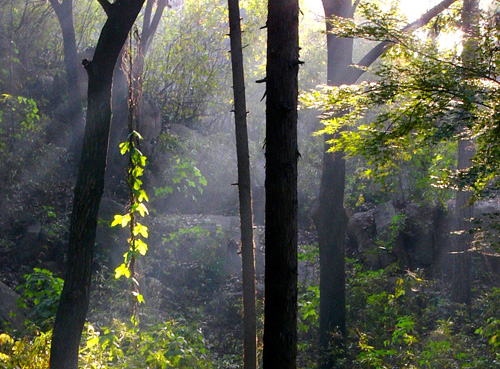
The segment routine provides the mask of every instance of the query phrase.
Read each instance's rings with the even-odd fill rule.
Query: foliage
[[[336,135],[332,141],[332,150],[344,149],[349,155],[360,155],[368,159],[378,173],[388,173],[401,166],[401,162],[417,162],[424,157],[423,168],[435,168],[425,176],[438,174],[440,181],[433,181],[437,188],[448,186],[472,189],[481,194],[496,188],[496,174],[498,170],[497,130],[498,83],[496,79],[497,56],[490,51],[499,38],[498,27],[486,14],[475,27],[478,37],[469,36],[467,45],[474,44],[474,65],[467,62],[467,51],[459,55],[441,52],[432,42],[425,43],[410,35],[396,31],[397,27],[380,17],[368,6],[364,14],[369,20],[360,26],[338,20],[336,32],[344,36],[355,36],[378,40],[389,40],[397,42],[382,65],[370,71],[376,75],[377,82],[365,82],[358,85],[322,88],[321,92],[315,92],[307,96],[304,101],[314,106],[323,108],[325,128],[320,132]],[[439,148],[441,143],[455,142],[459,139],[474,139],[478,150],[472,167],[461,171],[449,169],[450,159]],[[351,127],[357,123],[357,128],[341,131],[342,127]]]
[[[84,344],[79,355],[80,367],[87,369],[128,368],[144,368],[145,366],[153,368],[193,368],[208,369],[213,367],[209,358],[205,340],[200,329],[194,326],[172,321],[168,321],[141,331],[136,327],[115,320],[111,328],[104,328],[99,331],[91,325],[87,325],[87,330],[84,336]],[[33,338],[26,336],[20,339],[16,339],[4,333],[0,334],[0,367],[6,369],[22,368],[27,369],[49,369],[49,351],[52,331],[46,333],[36,332]]]
[[[34,268],[33,272],[24,276],[25,282],[18,286],[18,290],[22,292],[22,298],[21,307],[26,308],[30,305],[29,312],[27,318],[33,322],[38,327],[46,332],[52,325],[57,311],[58,305],[64,282],[61,278],[54,277],[52,273],[46,269]]]
[[[226,25],[224,21],[227,17],[226,8],[218,1],[196,1],[190,0],[184,2],[182,6],[171,10],[171,15],[163,18],[158,30],[157,35],[153,41],[146,65],[145,82],[145,96],[156,101],[162,108],[163,121],[169,124],[178,123],[197,129],[208,128],[223,115],[229,115],[224,103],[230,91],[229,86],[226,81],[229,76],[229,57],[225,43]]]
[[[26,369],[49,369],[49,355],[51,335],[51,331],[45,333],[41,332],[37,332],[34,338],[27,336],[20,339],[16,339],[4,333],[0,333],[0,367],[4,369],[15,369],[19,368]]]
[[[224,265],[225,255],[222,254],[223,250],[219,245],[217,241],[217,237],[214,238],[210,230],[199,226],[194,226],[187,228],[180,228],[176,231],[169,234],[163,238],[163,243],[166,252],[175,258],[173,261],[180,264],[187,263],[191,263],[196,269],[201,268],[201,274],[195,279],[208,277],[221,275]],[[215,229],[215,236],[220,235],[220,228]],[[191,245],[188,247],[185,245]]]
[[[212,368],[205,345],[205,340],[201,331],[196,327],[172,321],[168,321],[158,325],[153,325],[144,330],[140,330],[136,327],[115,320],[112,327],[98,330],[91,325],[87,326],[86,345],[80,352],[80,361],[84,369],[111,368],[142,368],[146,367],[163,368],[197,368],[204,369]]]
[[[168,181],[167,186],[155,188],[155,196],[163,198],[170,194],[174,193],[174,190],[180,193],[189,194],[191,189],[196,190],[199,194],[203,194],[203,187],[206,187],[207,181],[200,171],[196,166],[196,162],[194,160],[187,157],[182,158],[176,155],[171,160],[171,165],[164,176]],[[196,199],[194,195],[191,195],[194,201]]]

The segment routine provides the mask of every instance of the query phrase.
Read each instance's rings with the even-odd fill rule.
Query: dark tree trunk
[[[473,215],[473,208],[470,204],[471,196],[470,192],[462,190],[457,193],[456,198],[456,207],[457,229],[460,233],[456,238],[453,253],[452,284],[452,301],[463,304],[470,305],[471,299],[471,258],[468,250],[472,241],[472,236],[469,232],[472,228],[471,219]],[[474,38],[474,26],[478,19],[479,13],[479,0],[464,0],[462,10],[462,27],[465,37],[463,48],[462,57],[465,67],[470,66],[474,61],[476,50]],[[458,140],[458,151],[457,166],[459,170],[466,169],[472,165],[472,159],[476,152],[473,140],[463,139]]]
[[[74,192],[74,201],[71,221],[67,269],[65,281],[56,317],[52,339],[50,369],[76,369],[78,365],[78,354],[80,339],[88,308],[91,283],[91,270],[96,232],[98,210],[103,190],[111,113],[111,90],[113,71],[117,58],[131,28],[145,0],[118,0],[112,4],[104,0],[99,0],[107,14],[108,18],[102,30],[92,62],[84,61],[89,76],[87,120],[77,180]]]
[[[265,190],[266,194],[265,217],[266,226],[265,231],[265,309],[263,369],[295,369],[297,352],[297,162],[298,158],[297,135],[297,111],[299,52],[298,39],[298,17],[299,13],[298,0],[277,0],[268,2],[268,35],[267,58],[266,147],[266,175]]]
[[[253,231],[253,221],[251,187],[250,167],[247,126],[247,118],[244,73],[239,6],[238,0],[228,0],[231,52],[234,98],[236,144],[237,154],[240,221],[242,266],[243,303],[244,341],[244,369],[257,369],[256,308],[255,285],[255,265]]]

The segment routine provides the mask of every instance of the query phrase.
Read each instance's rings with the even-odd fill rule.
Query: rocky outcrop
[[[360,256],[370,267],[382,268],[397,260],[405,267],[412,269],[421,267],[426,268],[431,267],[438,260],[449,241],[450,229],[445,211],[441,208],[431,208],[423,205],[409,204],[403,209],[396,209],[391,202],[379,205],[374,209],[364,212],[353,214],[350,218],[348,226],[347,254]]]

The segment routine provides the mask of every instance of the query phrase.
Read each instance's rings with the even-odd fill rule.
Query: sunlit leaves
[[[116,268],[115,271],[115,278],[118,279],[122,276],[125,276],[125,278],[130,278],[131,272],[130,274],[130,269],[128,268],[126,264],[122,264]]]
[[[332,151],[342,150],[352,156],[362,156],[370,161],[369,176],[387,176],[386,170],[398,170],[405,163],[411,162],[422,167],[437,189],[448,187],[474,190],[485,195],[488,189],[500,188],[500,182],[497,175],[500,168],[500,135],[499,94],[500,84],[497,80],[497,67],[500,63],[497,53],[491,53],[492,40],[499,40],[499,30],[485,18],[475,25],[480,36],[473,40],[475,57],[471,64],[460,55],[440,51],[433,42],[426,42],[414,37],[398,32],[400,25],[391,18],[377,14],[373,5],[360,7],[366,20],[361,26],[341,19],[334,20],[333,31],[343,36],[360,37],[376,40],[390,40],[398,43],[389,51],[381,64],[370,70],[376,81],[352,86],[322,87],[301,97],[303,104],[323,111],[322,120],[325,126],[319,133],[331,135]],[[459,139],[474,140],[478,149],[471,168],[457,171],[447,144]],[[417,175],[418,182],[423,179],[422,175]]]
[[[118,215],[120,214],[114,215],[114,220],[111,224],[111,227],[113,227],[117,225],[121,225],[122,227],[126,227],[129,223],[131,221],[131,217],[130,213],[128,213],[124,215]]]
[[[133,228],[133,232],[134,236],[140,235],[145,238],[148,238],[148,227],[143,225],[139,223]]]

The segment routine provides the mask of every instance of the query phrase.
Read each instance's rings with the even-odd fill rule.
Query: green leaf
[[[135,292],[134,293],[135,297],[136,297],[138,302],[141,303],[145,303],[145,300],[142,294]]]
[[[137,223],[133,230],[133,232],[134,236],[141,235],[145,238],[148,238],[148,227],[143,225],[139,223]]]
[[[147,244],[140,239],[136,239],[135,242],[135,247],[138,252],[143,256],[146,255],[148,248]]]
[[[149,214],[149,212],[144,203],[140,203],[137,207],[137,209],[136,209],[140,214],[143,218],[146,214]]]
[[[120,151],[121,155],[123,155],[129,151],[130,147],[130,143],[127,141],[128,142],[123,142],[119,144]]]
[[[149,202],[149,199],[145,191],[141,189],[138,194],[137,200],[140,202],[144,201]]]
[[[123,263],[115,269],[115,278],[118,279],[123,275],[124,276],[127,278],[130,278],[130,271],[127,266]]]

